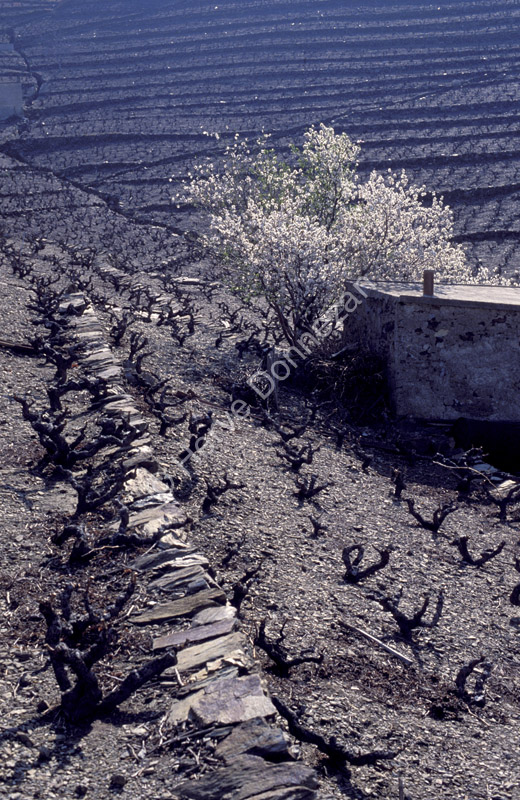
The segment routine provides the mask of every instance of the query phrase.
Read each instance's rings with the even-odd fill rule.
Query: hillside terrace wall
[[[427,419],[450,420],[463,417],[475,419],[520,421],[520,289],[502,287],[457,285],[436,287],[433,297],[423,296],[421,284],[386,282],[360,283],[368,295],[355,312],[348,316],[345,323],[345,334],[348,343],[357,343],[364,349],[383,358],[386,363],[393,410],[399,416]]]
[[[161,731],[174,736],[180,725],[209,734],[218,728],[221,741],[216,751],[221,761],[213,759],[214,768],[199,776],[178,781],[170,797],[185,800],[222,797],[264,800],[319,800],[316,770],[294,759],[289,738],[274,720],[277,710],[268,695],[265,680],[251,654],[247,637],[241,629],[236,609],[207,570],[209,564],[206,558],[189,545],[185,528],[189,518],[159,474],[147,419],[137,407],[132,396],[124,391],[124,370],[105,341],[104,331],[88,298],[81,292],[62,295],[58,314],[69,321],[65,327],[69,344],[78,347],[78,365],[89,378],[104,381],[107,393],[91,407],[91,413],[124,420],[141,434],[127,446],[111,448],[112,464],[118,460],[125,474],[121,495],[128,515],[124,528],[150,540],[150,546],[130,564],[139,577],[139,598],[127,623],[150,630],[153,653],[169,651],[176,653],[176,665],[160,672],[159,681],[164,688],[166,712],[161,722]],[[114,532],[120,530],[120,520],[110,523]],[[127,274],[117,270],[121,281],[129,281]],[[107,271],[114,275],[117,268],[109,267]]]

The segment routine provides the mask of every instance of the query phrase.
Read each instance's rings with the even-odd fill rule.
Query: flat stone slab
[[[386,281],[371,281],[367,279],[361,279],[358,284],[371,295],[388,295],[402,299],[431,304],[442,304],[449,303],[459,305],[471,304],[476,305],[484,305],[491,304],[499,308],[520,308],[520,289],[516,287],[497,286],[478,284],[435,284],[434,295],[424,296],[422,282]]]
[[[206,607],[218,604],[224,604],[226,601],[226,595],[219,589],[209,589],[204,591],[162,604],[158,604],[136,616],[130,617],[130,622],[137,624],[151,624],[166,621],[180,617],[189,617]]]
[[[242,648],[244,640],[242,634],[235,632],[215,639],[188,647],[178,652],[176,669],[180,672],[186,671],[223,657],[235,651],[242,651]],[[163,675],[171,674],[172,670],[166,669]]]
[[[71,326],[75,328],[76,333],[80,332],[88,333],[93,340],[96,338],[104,338],[104,334],[101,326],[91,309],[87,308],[81,317],[75,317],[71,322]]]
[[[153,590],[172,591],[183,587],[198,578],[203,578],[205,574],[204,569],[196,564],[172,571],[160,576],[149,584],[149,589]],[[205,579],[204,584],[207,586]]]
[[[80,339],[84,339],[88,341],[95,342],[104,342],[104,337],[100,329],[98,333],[98,331],[93,328],[93,331],[83,330],[85,331],[77,330],[74,334]]]
[[[209,588],[210,584],[206,579],[207,576],[205,572],[204,574],[194,578],[182,586],[175,589],[166,589],[174,594],[174,597],[176,593],[188,594],[193,594]]]
[[[106,368],[101,370],[102,371],[93,370],[98,376],[104,380],[108,380],[115,379],[120,377],[121,371],[120,367],[115,366],[111,366]]]
[[[192,707],[192,712],[203,726],[214,724],[232,724],[246,721],[251,719],[274,715],[277,711],[269,698],[264,694],[259,675],[249,675],[242,677],[230,678],[214,681],[204,688],[204,694]]]
[[[139,526],[143,526],[143,534],[149,536],[153,536],[163,530],[166,531],[171,528],[182,527],[186,522],[187,518],[185,512],[178,503],[174,502],[163,504],[147,508],[130,515],[128,524],[128,528],[135,528]]]
[[[235,724],[274,715],[277,711],[269,699],[265,695],[258,675],[249,675],[242,678],[235,674],[227,677],[218,677],[207,681],[205,685],[190,694],[181,700],[174,702],[165,719],[166,726],[171,727],[189,719],[194,719],[202,726]],[[276,738],[269,726],[264,723],[269,735],[263,728],[261,732],[243,734],[236,746],[264,748],[267,753],[269,747],[276,748],[277,755],[287,751],[287,743],[280,730]],[[222,755],[229,754],[230,758],[235,758],[240,752],[229,747]]]
[[[181,507],[170,504],[164,508],[162,514],[157,516],[149,522],[143,525],[142,531],[145,536],[152,537],[156,537],[162,533],[172,529],[183,527],[187,521],[187,514]]]
[[[86,310],[88,303],[84,295],[83,294],[71,295],[65,295],[62,301],[59,305],[59,313],[67,313],[82,312]],[[74,311],[68,311],[71,307]]]
[[[227,634],[232,632],[236,623],[236,619],[225,619],[208,625],[200,625],[186,630],[165,635],[158,638],[153,641],[153,649],[154,651],[169,647],[175,647],[179,648],[191,643],[203,641]]]
[[[131,508],[133,512],[147,508],[154,507],[168,503],[177,503],[168,487],[167,490],[155,493],[147,494],[135,500],[131,504]]]
[[[263,792],[261,794],[252,796],[247,800],[312,800],[317,797],[316,793],[311,789],[299,786],[301,787],[290,787],[285,789]]]
[[[122,400],[111,402],[103,407],[103,411],[106,415],[113,416],[133,415],[136,411],[135,405],[131,399],[126,401]]]
[[[271,764],[256,756],[237,756],[229,765],[210,774],[197,781],[193,780],[182,784],[175,790],[180,800],[221,800],[227,797],[231,800],[249,800],[262,797],[270,798],[267,793],[272,792],[270,800],[278,797],[287,800],[315,800],[317,796],[318,782],[314,770],[298,762],[294,763]],[[287,794],[288,790],[293,794]]]
[[[135,452],[128,458],[123,461],[123,466],[126,471],[130,471],[132,468],[139,467],[145,468],[151,473],[157,472],[159,468],[159,464],[153,455],[150,447],[145,445],[139,451]]]
[[[143,554],[136,559],[131,565],[132,568],[141,571],[152,569],[166,568],[166,565],[170,564],[174,565],[177,559],[185,557],[193,552],[193,548],[189,547],[186,543],[180,542],[176,542],[174,546],[170,546],[164,549],[158,549],[150,553]]]
[[[178,556],[170,559],[168,561],[162,562],[161,566],[156,569],[172,571],[194,566],[199,566],[203,567],[208,566],[208,559],[203,555],[195,553],[188,553],[185,551],[180,550]]]
[[[205,669],[200,672],[190,676],[190,681],[186,683],[182,687],[178,686],[178,681],[175,677],[176,687],[176,697],[184,697],[190,695],[218,679],[225,678],[238,677],[238,667],[226,664],[220,666],[210,672]]]
[[[137,468],[134,477],[125,482],[125,494],[130,494],[135,499],[142,498],[149,495],[154,495],[160,493],[168,493],[170,490],[168,485],[153,475],[147,470],[143,468]]]
[[[104,337],[102,327],[90,308],[87,308],[81,317],[76,317],[70,321],[71,327],[75,328],[75,332],[80,332],[89,333],[92,338],[99,337]]]
[[[228,605],[217,607],[204,609],[196,614],[193,618],[192,626],[203,625],[229,619],[234,619],[236,616],[236,608],[229,604]]]
[[[150,446],[151,438],[149,434],[147,434],[138,439],[134,440],[131,447],[129,451],[130,455],[136,455],[140,453],[144,453],[150,451],[150,454],[153,454],[153,450]]]
[[[178,537],[186,536],[186,532],[179,531],[177,536],[171,533],[167,533],[157,541],[157,547],[163,550],[173,548],[182,548],[187,551],[191,552],[193,549],[186,541]]]
[[[110,410],[111,406],[117,407],[119,403],[125,403],[130,405],[135,408],[135,401],[132,396],[124,391],[117,391],[117,387],[113,387],[109,394],[105,397],[98,401],[100,406],[105,410]]]
[[[233,729],[230,735],[220,742],[215,752],[217,756],[227,759],[242,754],[249,754],[280,761],[290,759],[289,746],[289,741],[281,729],[270,725],[260,718],[254,718],[237,725]]]
[[[165,719],[165,726],[168,728],[172,728],[189,719],[193,702],[195,702],[204,696],[204,690],[202,689],[189,695],[181,700],[175,702]]]
[[[114,360],[110,352],[106,349],[102,350],[100,348],[99,352],[87,356],[82,359],[83,363],[91,367],[98,367],[105,366],[114,365]]]

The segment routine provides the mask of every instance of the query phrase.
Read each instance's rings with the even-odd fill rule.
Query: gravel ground
[[[149,339],[144,367],[193,399],[181,403],[179,414],[214,415],[213,436],[185,471],[177,460],[190,441],[189,416],[160,436],[152,419],[154,453],[191,518],[190,542],[209,557],[217,579],[233,597],[247,573],[256,570],[241,606],[241,624],[268,678],[271,693],[290,709],[301,725],[358,753],[395,752],[391,759],[340,770],[311,745],[293,739],[296,753],[319,770],[322,798],[398,798],[400,776],[409,800],[517,800],[520,793],[517,735],[519,720],[518,610],[508,599],[519,578],[514,566],[520,545],[518,512],[511,511],[505,524],[477,481],[469,497],[460,495],[452,472],[436,465],[435,451],[454,447],[442,428],[396,424],[380,404],[370,418],[345,417],[335,403],[324,404],[294,443],[317,451],[298,475],[328,485],[312,503],[296,498],[298,476],[279,455],[281,437],[257,409],[229,430],[229,406],[257,361],[250,353],[240,360],[235,346],[245,333],[229,335],[220,293],[211,302],[194,290],[196,329],[180,346],[163,326],[144,321],[135,301],[96,275],[90,289],[109,339],[111,315],[129,307],[134,326]],[[155,4],[143,23],[142,4],[58,4],[56,18],[30,14],[36,5],[2,3],[7,24],[18,24],[24,58],[13,55],[5,68],[24,74],[26,96],[33,101],[23,126],[1,128],[2,217],[5,232],[27,253],[31,233],[47,240],[41,268],[51,273],[78,268],[85,279],[96,259],[79,257],[90,247],[100,262],[109,254],[138,281],[161,289],[152,273],[165,270],[180,253],[177,231],[197,221],[182,214],[172,220],[168,196],[189,159],[216,146],[199,130],[276,130],[278,142],[323,118],[366,140],[366,166],[405,166],[456,204],[460,236],[474,248],[473,256],[501,269],[516,270],[516,49],[517,3],[442,3],[442,37],[426,24],[435,9],[421,5],[416,17],[400,8],[348,10],[343,4],[324,4],[321,26],[311,25],[312,3],[247,5],[251,21],[241,30],[234,3],[223,3],[219,20],[213,7]],[[155,682],[144,687],[115,714],[82,730],[68,727],[55,709],[60,696],[47,662],[39,603],[72,578],[65,564],[70,545],[58,549],[50,540],[73,506],[75,494],[36,469],[43,452],[11,395],[28,392],[42,398],[53,370],[39,360],[0,347],[2,402],[0,417],[0,495],[4,525],[0,545],[0,710],[2,721],[0,774],[10,798],[94,797],[174,798],[180,782],[215,768],[213,738],[186,738],[161,745],[160,726],[175,689]],[[15,278],[3,259],[0,264],[1,338],[18,341],[33,334],[28,282]],[[402,590],[401,607],[410,617],[430,594],[429,622],[441,591],[445,600],[437,626],[417,628],[408,642],[377,598],[394,598]],[[151,638],[121,622],[120,648],[104,675],[109,684],[150,654]],[[343,547],[363,544],[369,565],[388,549],[389,565],[356,585],[344,581]],[[281,392],[279,418],[285,430],[306,418],[319,398],[291,387]],[[483,704],[473,701],[475,674],[468,679],[466,698],[455,693],[455,678],[460,668],[481,655],[491,667]],[[107,556],[94,563],[92,574],[100,598],[115,590],[127,563]],[[257,642],[263,619],[268,640],[279,640],[287,656],[319,656],[282,674]],[[435,537],[408,513],[406,497],[428,518],[441,503],[459,502]],[[500,553],[481,568],[464,563],[453,541],[466,535],[472,556],[505,543]],[[220,41],[229,27],[250,55],[233,66],[233,52],[215,50],[203,38]],[[413,662],[410,666],[344,625],[368,631]],[[226,475],[234,485],[208,508],[207,483],[222,486]],[[395,499],[391,475],[396,467],[407,473],[403,500]],[[264,57],[268,43],[284,54],[284,71]],[[145,58],[130,70],[124,52],[140,45]],[[123,361],[129,355],[128,333],[115,351]],[[158,107],[157,82],[174,98]],[[140,408],[150,413],[136,385],[128,384]],[[133,80],[141,76],[147,90],[138,98]],[[207,71],[220,77],[207,93]],[[171,28],[178,33],[175,49],[169,47]],[[301,26],[296,38],[288,11]],[[343,443],[336,435],[349,422]],[[324,526],[315,534],[311,516]]]
[[[519,542],[514,510],[505,525],[478,490],[466,500],[459,496],[453,476],[422,451],[449,444],[431,427],[398,426],[388,421],[351,427],[353,440],[338,447],[331,430],[341,419],[326,405],[296,442],[321,447],[298,475],[279,458],[280,434],[265,427],[257,409],[231,433],[219,427],[232,398],[222,387],[237,380],[237,357],[232,336],[218,349],[213,346],[223,322],[218,296],[212,305],[199,298],[196,331],[181,347],[154,323],[134,322],[150,340],[146,369],[170,379],[172,389],[196,394],[188,404],[193,417],[213,410],[215,435],[192,461],[189,474],[179,466],[178,457],[189,441],[188,419],[153,439],[156,455],[192,518],[189,541],[209,557],[218,580],[231,595],[248,570],[260,567],[241,606],[242,626],[267,674],[271,693],[288,706],[303,726],[360,754],[381,751],[396,753],[393,759],[347,770],[334,769],[312,745],[296,742],[305,761],[318,767],[324,798],[396,797],[400,775],[411,800],[481,798],[514,800],[518,792],[518,759],[513,744],[519,713],[518,616],[508,597],[517,580],[513,562]],[[121,774],[127,796],[166,797],[198,765],[193,753],[210,769],[212,743],[202,742],[200,750],[154,749],[169,693],[155,683],[143,689],[109,720],[94,723],[88,730],[70,730],[52,710],[59,698],[46,662],[37,602],[68,577],[61,552],[48,539],[73,503],[59,484],[44,483],[33,467],[41,455],[29,427],[20,419],[19,409],[9,404],[1,427],[3,512],[9,522],[2,545],[2,611],[7,622],[2,639],[4,741],[3,773],[12,797],[93,796],[109,796]],[[402,589],[402,609],[411,615],[429,593],[434,607],[440,590],[445,595],[442,614],[435,628],[419,628],[407,642],[375,597],[393,597]],[[7,392],[42,392],[51,371],[36,360],[0,351]],[[440,504],[458,499],[460,508],[446,519],[438,536],[420,527],[394,494],[390,476],[395,467],[406,470],[406,491],[426,517]],[[482,654],[492,666],[483,707],[456,696],[454,678],[461,667]],[[5,271],[5,336],[17,340],[30,326],[26,290]],[[345,583],[342,548],[362,543],[369,564],[384,547],[391,553],[389,566],[358,584]],[[271,642],[284,630],[283,648],[288,656],[322,656],[320,663],[303,663],[282,676],[257,642],[262,619]],[[138,640],[123,623],[120,654],[111,665],[110,674],[150,650],[149,634]],[[280,418],[287,427],[307,415],[310,397],[286,390],[280,397]],[[463,564],[453,539],[467,535],[472,555],[506,542],[500,554],[481,568]],[[295,498],[295,479],[312,474],[328,486],[311,504]],[[368,631],[413,661],[410,667],[344,627],[344,622]],[[234,485],[209,510],[203,506],[207,484],[221,483],[226,475]],[[102,591],[111,590],[105,574],[118,564],[101,560],[92,568]],[[324,529],[314,536],[310,517],[318,518]],[[122,361],[127,357],[128,337],[118,351]],[[239,369],[251,369],[254,361],[246,356]],[[39,702],[52,708],[42,718]]]
[[[262,563],[261,572],[243,606],[244,623],[253,637],[261,619],[266,619],[268,634],[274,639],[285,622],[284,643],[291,655],[303,652],[325,655],[323,664],[295,667],[288,679],[273,675],[271,689],[296,711],[302,723],[326,736],[333,736],[363,752],[379,749],[402,750],[395,760],[372,768],[355,769],[354,788],[342,777],[326,783],[331,795],[386,798],[395,795],[396,776],[403,773],[411,798],[513,798],[518,791],[513,738],[518,719],[518,649],[519,619],[508,597],[517,577],[512,562],[518,544],[518,524],[500,524],[495,507],[479,501],[461,502],[458,510],[448,517],[437,538],[416,524],[403,502],[394,499],[390,473],[397,467],[407,472],[407,488],[402,497],[412,497],[425,516],[442,504],[459,497],[450,472],[434,465],[430,456],[418,457],[412,465],[405,459],[384,452],[400,439],[414,447],[414,436],[390,424],[356,429],[363,451],[373,457],[369,467],[363,471],[361,458],[346,445],[338,449],[325,421],[319,418],[299,440],[321,447],[310,466],[302,467],[301,474],[317,474],[319,483],[331,483],[314,504],[300,504],[294,496],[295,476],[275,453],[281,437],[256,422],[241,423],[234,433],[220,436],[193,461],[196,483],[189,500],[190,515],[197,520],[189,537],[213,557],[221,581],[230,588],[247,570]],[[227,408],[230,401],[215,386],[237,369],[230,341],[228,354],[212,353],[208,327],[202,335],[205,347],[193,341],[186,354],[162,339],[149,363],[159,375],[172,375],[175,387],[194,390],[202,400]],[[431,593],[433,605],[440,590],[444,593],[444,607],[439,625],[431,629],[420,629],[410,645],[402,641],[393,619],[372,599],[379,592],[390,597],[403,590],[403,608],[410,613],[420,607],[424,594]],[[461,666],[482,654],[494,665],[488,684],[489,699],[483,709],[471,708],[453,697],[454,677]],[[342,547],[363,544],[370,564],[382,547],[391,550],[390,566],[356,587],[343,582]],[[392,644],[415,661],[411,669],[344,629],[341,622],[353,623]],[[463,564],[453,540],[464,535],[477,552],[506,543],[500,555],[480,569]],[[227,492],[209,514],[199,514],[205,487],[200,478],[212,482],[226,474],[243,488]],[[282,419],[293,422],[306,416],[305,399],[288,393],[282,399]],[[163,442],[164,463],[170,463],[182,448],[183,436],[177,429],[180,447]],[[434,430],[427,427],[419,433],[419,443],[436,443]],[[310,515],[319,518],[327,530],[314,538]],[[267,669],[273,665],[257,650]],[[202,403],[193,412],[204,412]]]

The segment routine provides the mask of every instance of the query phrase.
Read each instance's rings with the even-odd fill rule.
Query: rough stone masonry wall
[[[520,311],[490,306],[484,307],[471,307],[456,305],[437,305],[431,301],[414,303],[402,301],[397,304],[394,347],[394,403],[398,414],[443,419],[455,419],[461,416],[477,419],[498,420],[520,420]]]
[[[350,346],[358,346],[367,352],[380,356],[387,365],[387,378],[391,396],[394,397],[394,372],[392,368],[394,361],[394,349],[396,314],[396,298],[384,294],[374,290],[365,289],[369,294],[345,319],[345,345]],[[358,300],[361,296],[353,285],[348,288]]]
[[[394,412],[400,416],[445,420],[463,418],[520,421],[520,308],[497,304],[414,296],[398,296],[368,289],[368,296],[346,322],[346,335],[349,342],[357,342],[385,359]]]

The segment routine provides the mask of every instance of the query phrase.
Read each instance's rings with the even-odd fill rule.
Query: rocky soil
[[[1,342],[0,489],[3,523],[0,541],[0,707],[2,720],[0,776],[10,799],[65,797],[212,798],[279,800],[407,797],[411,800],[516,800],[520,793],[517,735],[519,720],[519,513],[514,503],[500,508],[495,488],[517,478],[479,465],[476,473],[452,469],[460,455],[445,426],[398,424],[389,416],[380,380],[343,363],[344,399],[317,392],[301,372],[280,389],[279,408],[262,408],[244,381],[260,364],[251,336],[258,321],[238,311],[220,287],[209,293],[203,265],[195,264],[179,232],[197,223],[184,210],[173,216],[168,197],[190,158],[221,146],[200,130],[278,130],[280,143],[313,121],[344,120],[346,130],[368,140],[367,166],[396,162],[457,199],[460,235],[477,243],[474,256],[514,273],[516,240],[498,234],[511,229],[516,199],[515,102],[515,4],[442,4],[441,22],[430,7],[346,10],[344,4],[324,3],[318,26],[315,4],[249,3],[247,26],[235,18],[235,3],[212,7],[156,2],[143,18],[142,3],[66,3],[50,4],[0,4],[17,49],[1,58],[5,74],[22,74],[29,103],[25,122],[2,125],[0,163],[3,234],[0,267]],[[182,718],[191,687],[210,678],[206,661],[149,680],[114,712],[78,725],[65,718],[39,603],[58,600],[69,583],[88,593],[95,608],[106,609],[136,575],[136,590],[115,623],[117,644],[96,668],[106,693],[121,685],[127,673],[154,658],[153,639],[194,631],[190,615],[142,626],[131,619],[177,597],[177,588],[158,585],[134,561],[157,544],[95,547],[113,526],[121,527],[125,491],[83,516],[91,558],[74,563],[74,537],[57,543],[77,507],[78,493],[67,478],[55,471],[15,396],[34,398],[37,410],[48,406],[57,366],[30,342],[54,331],[42,323],[34,276],[60,278],[52,291],[85,293],[100,324],[103,340],[119,366],[120,390],[147,424],[153,475],[188,518],[167,547],[188,548],[208,561],[185,566],[184,585],[201,580],[227,597],[236,612],[241,654],[228,649],[218,667],[229,677],[259,675],[279,713],[264,706],[270,734],[246,728],[244,746],[221,719],[201,728],[202,711]],[[71,389],[65,397],[67,436],[75,437],[87,419],[89,441],[95,426],[87,391]],[[442,505],[456,504],[435,534],[411,515],[408,498],[427,524]],[[204,446],[183,467],[180,461],[191,443],[200,439]],[[243,44],[238,66],[232,49],[213,46],[217,40]],[[237,397],[248,404],[245,419],[230,415]],[[84,365],[72,359],[66,378],[83,375]],[[406,626],[428,598],[429,605],[416,627]],[[321,366],[325,384],[337,375],[330,363]],[[261,778],[276,766],[280,775],[267,786]],[[388,557],[387,564],[363,577],[363,570]],[[286,61],[267,60],[268,44]],[[463,686],[462,669],[478,660]],[[164,87],[157,128],[158,99],[157,83]],[[109,445],[90,464],[112,456]],[[142,48],[139,66],[126,56]],[[396,493],[396,470],[407,486]],[[146,91],[136,94],[136,79],[146,81]],[[311,481],[322,490],[309,497]],[[484,553],[498,553],[480,565]]]
[[[149,423],[160,473],[190,519],[186,542],[209,559],[210,573],[239,610],[240,628],[268,680],[269,690],[294,735],[292,754],[318,769],[323,797],[398,797],[399,776],[410,798],[515,798],[519,765],[513,743],[518,721],[518,613],[510,598],[519,578],[514,566],[520,544],[514,504],[506,508],[505,521],[484,489],[490,478],[477,476],[468,494],[452,470],[440,464],[439,450],[454,458],[453,443],[438,427],[398,426],[381,411],[363,424],[344,414],[336,403],[295,389],[280,392],[278,412],[250,405],[248,417],[230,424],[230,403],[245,389],[241,377],[258,362],[252,353],[239,360],[236,345],[243,333],[229,333],[222,304],[230,299],[216,293],[211,303],[195,287],[182,290],[195,312],[193,331],[181,345],[155,311],[138,313],[124,286],[114,293],[102,267],[92,266],[89,286],[97,314],[126,377],[124,388]],[[179,689],[178,681],[153,679],[112,715],[85,727],[70,726],[56,707],[60,697],[49,665],[38,601],[54,597],[67,583],[90,584],[100,605],[123,587],[125,570],[133,566],[132,553],[100,551],[83,569],[71,562],[71,541],[58,546],[51,540],[75,511],[76,491],[41,464],[42,450],[13,395],[28,394],[41,405],[55,371],[41,358],[2,348],[5,399],[2,435],[2,504],[5,520],[2,550],[3,655],[4,775],[11,797],[82,795],[105,797],[113,790],[140,796],[170,797],[188,776],[216,769],[214,727],[206,738],[183,738],[191,723],[177,722],[177,734],[163,736],[165,718]],[[34,290],[8,269],[6,257],[2,273],[4,336],[9,343],[27,342],[34,333]],[[101,671],[111,689],[133,663],[140,664],[151,654],[151,636],[164,635],[171,627],[144,629],[125,617],[120,624],[118,648]],[[142,382],[152,377],[167,383],[179,406],[169,412],[166,436],[145,400]],[[362,571],[386,551],[390,562],[382,569],[357,581],[354,551],[348,576],[342,548],[363,545]],[[440,505],[458,503],[435,534],[410,515],[405,498],[411,498],[427,523]],[[409,620],[429,595],[431,605],[419,626],[407,632],[387,609],[402,594],[400,609]],[[349,753],[351,761],[368,754],[368,764],[350,764],[307,742],[309,731]],[[132,335],[146,336],[146,369],[136,375],[128,356]],[[110,500],[89,527],[91,546],[119,512]],[[184,468],[178,460],[208,418],[210,430],[204,445]],[[121,315],[124,308],[133,309],[133,322],[116,347],[109,313]],[[283,438],[290,449],[311,451],[311,463],[293,467],[284,456]],[[465,536],[472,561],[505,543],[496,556],[482,565],[468,563],[456,543]],[[56,251],[46,248],[25,259],[44,273]],[[462,667],[483,656],[463,689],[454,682]],[[81,414],[81,393],[70,394],[71,425]],[[407,484],[399,499],[391,479],[397,468]],[[304,488],[313,477],[324,490],[308,499]],[[359,632],[360,628],[398,652],[388,652]],[[66,279],[74,274],[74,264],[64,263]],[[168,599],[160,588],[151,605]],[[508,477],[493,471],[495,485]],[[136,613],[146,594],[129,609]]]

